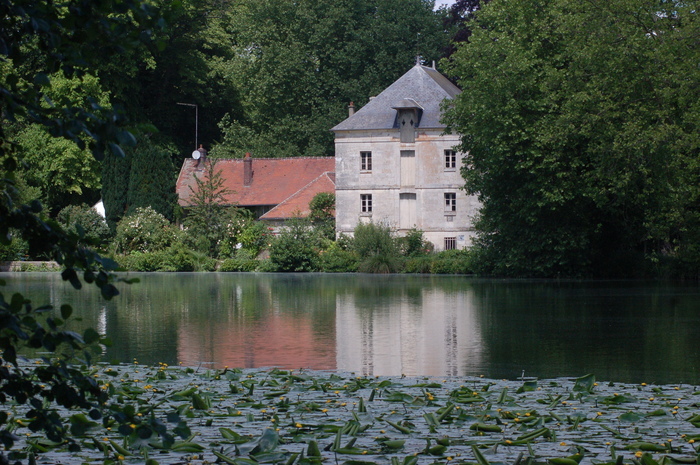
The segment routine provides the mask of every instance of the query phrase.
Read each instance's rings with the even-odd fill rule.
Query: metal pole
[[[195,109],[196,114],[195,129],[195,151],[198,147],[198,105],[194,104],[186,103],[176,102],[177,105],[187,106],[194,107]]]

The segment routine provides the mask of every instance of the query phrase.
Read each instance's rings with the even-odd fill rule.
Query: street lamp
[[[198,107],[196,104],[184,103],[177,102],[176,104],[178,105],[194,107],[195,109],[195,151],[198,147]]]

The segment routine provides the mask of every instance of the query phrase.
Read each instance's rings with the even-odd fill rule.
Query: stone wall
[[[60,265],[53,261],[0,261],[0,272],[15,272],[38,271],[59,271],[62,269]]]

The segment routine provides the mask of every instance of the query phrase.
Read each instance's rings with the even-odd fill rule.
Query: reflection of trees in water
[[[282,342],[264,338],[266,325],[274,325],[281,339],[297,330],[304,337],[303,342],[328,360],[332,356],[367,374],[391,368],[428,370],[439,366],[443,374],[517,378],[524,369],[528,377],[577,376],[592,371],[598,378],[634,382],[697,382],[700,377],[698,286],[687,284],[631,282],[579,282],[482,280],[451,276],[400,276],[308,274],[171,273],[128,274],[142,278],[140,283],[120,286],[121,295],[106,303],[95,289],[73,290],[57,273],[3,275],[9,282],[3,293],[22,292],[37,305],[50,301],[72,303],[79,321],[71,321],[70,329],[80,332],[87,327],[104,328],[115,344],[108,351],[108,359],[126,361],[137,352],[141,363],[178,362],[178,345],[186,336],[189,346],[203,350],[202,357],[210,357],[224,345],[236,345],[226,337],[244,339],[253,335],[273,346]],[[256,345],[247,345],[249,363],[256,363]],[[240,334],[228,328],[240,328]]]
[[[700,333],[696,309],[697,297],[688,292],[689,286],[641,282],[617,282],[493,281],[483,280],[473,285],[475,303],[479,310],[476,314],[488,352],[492,369],[488,376],[515,378],[525,369],[526,375],[542,377],[577,376],[593,371],[598,378],[632,382],[668,382],[689,381],[689,368],[697,367],[700,360],[696,345]]]

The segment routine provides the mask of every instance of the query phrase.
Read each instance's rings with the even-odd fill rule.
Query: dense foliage
[[[86,205],[77,206],[71,205],[58,212],[57,220],[66,232],[81,237],[81,244],[87,246],[91,246],[95,248],[100,248],[109,241],[111,234],[108,226],[104,218],[94,209]]]
[[[0,2],[0,115],[0,242],[4,247],[22,240],[30,257],[42,256],[56,261],[63,267],[62,276],[78,289],[85,282],[99,286],[105,298],[118,294],[109,271],[114,265],[82,245],[81,228],[76,228],[76,235],[65,231],[58,222],[48,219],[40,202],[18,190],[30,184],[35,173],[26,171],[25,166],[35,166],[47,184],[66,184],[65,193],[82,189],[80,180],[76,181],[61,166],[63,162],[91,165],[82,155],[87,147],[95,158],[102,159],[105,153],[122,154],[120,144],[134,144],[133,136],[123,128],[123,114],[93,97],[82,98],[83,89],[74,80],[87,81],[91,71],[107,56],[116,55],[138,41],[147,40],[158,24],[156,13],[148,4],[130,0],[67,1],[59,4],[21,0]],[[58,408],[79,409],[76,418],[113,422],[118,428],[127,418],[116,414],[123,407],[108,402],[109,393],[100,388],[90,374],[74,365],[75,355],[87,366],[91,361],[90,345],[106,341],[94,330],[87,330],[81,335],[63,328],[71,313],[70,305],[60,305],[60,311],[46,315],[58,302],[37,307],[17,292],[8,298],[0,292],[0,401],[0,440],[4,446],[0,462],[27,460],[35,463],[33,452],[15,450],[16,437],[13,433],[19,422],[7,412],[7,405],[26,405],[24,419],[31,430],[57,443],[65,444],[72,453],[82,448],[76,438],[85,428],[66,426]],[[28,152],[22,148],[22,129],[49,136],[47,147],[36,146]],[[19,362],[22,350],[40,351],[44,364],[23,367]],[[67,157],[51,167],[52,160],[32,159],[45,149]],[[60,196],[49,193],[54,186],[42,185],[41,197],[57,210],[62,204],[53,201]],[[58,149],[62,142],[67,141],[68,145]]]
[[[697,250],[700,212],[698,175],[700,91],[697,2],[669,2],[658,0],[620,0],[590,3],[565,0],[490,2],[477,11],[471,37],[452,57],[452,72],[466,91],[458,97],[447,121],[462,136],[461,149],[467,154],[464,173],[468,192],[479,195],[483,205],[478,222],[478,265],[482,272],[501,275],[555,276],[629,276],[671,259],[684,264],[683,273],[697,276],[700,269]]]
[[[248,151],[262,157],[299,156],[325,156],[333,154],[333,137],[329,129],[347,117],[347,105],[352,101],[361,106],[408,70],[420,53],[426,60],[437,60],[451,37],[441,23],[442,12],[433,12],[434,2],[425,0],[368,0],[325,2],[313,0],[244,0],[236,4],[230,28],[234,57],[222,64],[241,98],[242,114],[231,113],[220,123],[225,137],[214,153],[241,156]]]

